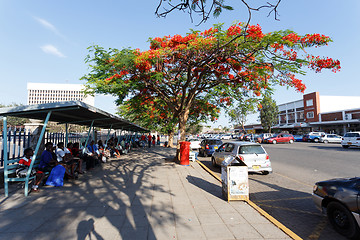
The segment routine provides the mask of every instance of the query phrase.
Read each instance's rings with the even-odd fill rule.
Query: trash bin
[[[231,200],[245,200],[245,201],[249,199],[249,195],[248,172],[248,168],[244,162],[239,159],[232,156],[229,156],[222,162],[221,167],[222,192],[222,194],[228,202]]]
[[[182,141],[184,142],[180,142],[180,164],[183,165],[189,165],[189,158],[190,146],[190,142]]]

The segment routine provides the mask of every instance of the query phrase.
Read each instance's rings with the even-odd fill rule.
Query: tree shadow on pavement
[[[217,185],[200,178],[193,176],[188,176],[185,178],[189,181],[188,182],[201,189],[217,197],[218,198],[223,199],[222,194],[222,189],[221,185]]]
[[[175,237],[172,232],[168,232],[166,223],[174,221],[174,213],[171,207],[165,205],[160,201],[153,205],[154,194],[162,194],[170,199],[171,194],[166,186],[161,182],[162,178],[157,178],[155,171],[162,170],[162,163],[158,156],[141,150],[124,156],[120,159],[113,160],[98,167],[92,171],[80,176],[79,180],[68,182],[61,188],[52,188],[44,187],[39,194],[32,194],[24,200],[24,204],[14,205],[9,203],[10,199],[4,201],[0,215],[0,239],[10,239],[14,237],[21,239],[29,239],[33,238],[44,239],[108,239],[112,238],[131,239],[158,239],[157,235]],[[161,214],[151,214],[155,211],[161,212]]]

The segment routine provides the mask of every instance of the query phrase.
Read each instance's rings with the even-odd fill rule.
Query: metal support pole
[[[110,133],[112,128],[112,123],[110,127],[111,128],[109,128],[106,140],[106,144],[105,142],[104,146],[106,150],[108,140],[109,140]]]
[[[42,129],[35,149],[34,154],[32,157],[32,160],[28,170],[27,175],[25,181],[25,196],[29,195],[28,194],[28,185],[30,174],[31,172],[36,159],[37,154],[39,150],[43,137],[45,133],[47,124],[50,118],[52,111],[49,111],[46,118]]]
[[[65,123],[65,135],[66,133],[65,138],[65,147],[67,147],[68,141],[68,123]]]
[[[3,118],[3,146],[4,168],[4,181],[5,197],[8,197],[8,165],[7,140],[7,118],[5,115]]]
[[[91,130],[93,126],[94,121],[93,120],[89,129],[87,138],[85,142],[84,147],[82,151],[83,155],[85,153],[85,149],[87,146],[87,145],[91,131]]]

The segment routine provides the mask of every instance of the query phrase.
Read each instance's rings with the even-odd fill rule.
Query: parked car
[[[258,136],[261,140],[262,143],[264,140],[264,139],[272,137],[274,134],[270,133],[263,133]]]
[[[220,139],[225,140],[229,140],[233,137],[229,134],[223,134],[225,135],[221,135]]]
[[[186,140],[189,142],[190,142],[190,149],[196,149],[196,150],[200,149],[201,146],[200,145],[201,141],[199,139],[195,138],[191,138],[191,139]]]
[[[272,172],[271,162],[269,156],[265,150],[261,145],[257,143],[239,142],[228,142],[230,143],[225,143],[218,148],[212,156],[212,166],[219,166],[226,158],[230,156],[234,157],[238,159],[238,161],[243,161],[247,166],[249,172],[260,172],[264,174],[268,174]]]
[[[342,139],[341,144],[343,148],[347,148],[351,146],[353,146],[360,147],[360,132],[347,132]]]
[[[281,143],[288,143],[292,144],[294,141],[294,137],[290,134],[285,133],[281,133],[273,136],[264,140],[264,143],[270,143],[274,144]]]
[[[318,182],[314,185],[313,194],[313,199],[316,205],[322,212],[327,214],[329,221],[335,229],[337,231],[341,234],[351,239],[360,239],[360,177],[355,177],[353,178],[348,178],[334,179]]]
[[[243,139],[243,140],[248,141],[253,141],[258,142],[258,139],[260,135],[258,134],[248,134],[244,136]]]
[[[321,136],[325,135],[325,132],[311,132],[303,136],[303,141],[306,142],[319,142]]]
[[[341,143],[342,139],[342,136],[335,134],[326,134],[322,136],[321,136],[319,140],[319,142],[326,143]]]
[[[303,140],[303,135],[293,135],[295,142],[302,142]]]
[[[206,139],[202,140],[200,146],[199,151],[199,155],[202,156],[211,156],[215,151],[215,150],[219,148],[219,146],[223,144],[223,143],[220,139],[216,139],[212,138],[210,139]]]

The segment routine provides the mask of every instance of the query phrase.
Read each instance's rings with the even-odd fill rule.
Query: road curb
[[[253,208],[266,218],[277,227],[285,233],[290,237],[295,240],[302,240],[302,238],[301,238],[285,226],[258,206],[253,202],[249,200],[245,201]],[[220,178],[215,174],[214,174],[212,170],[211,170],[198,160],[195,161],[204,169],[214,177],[221,183],[221,178]]]

